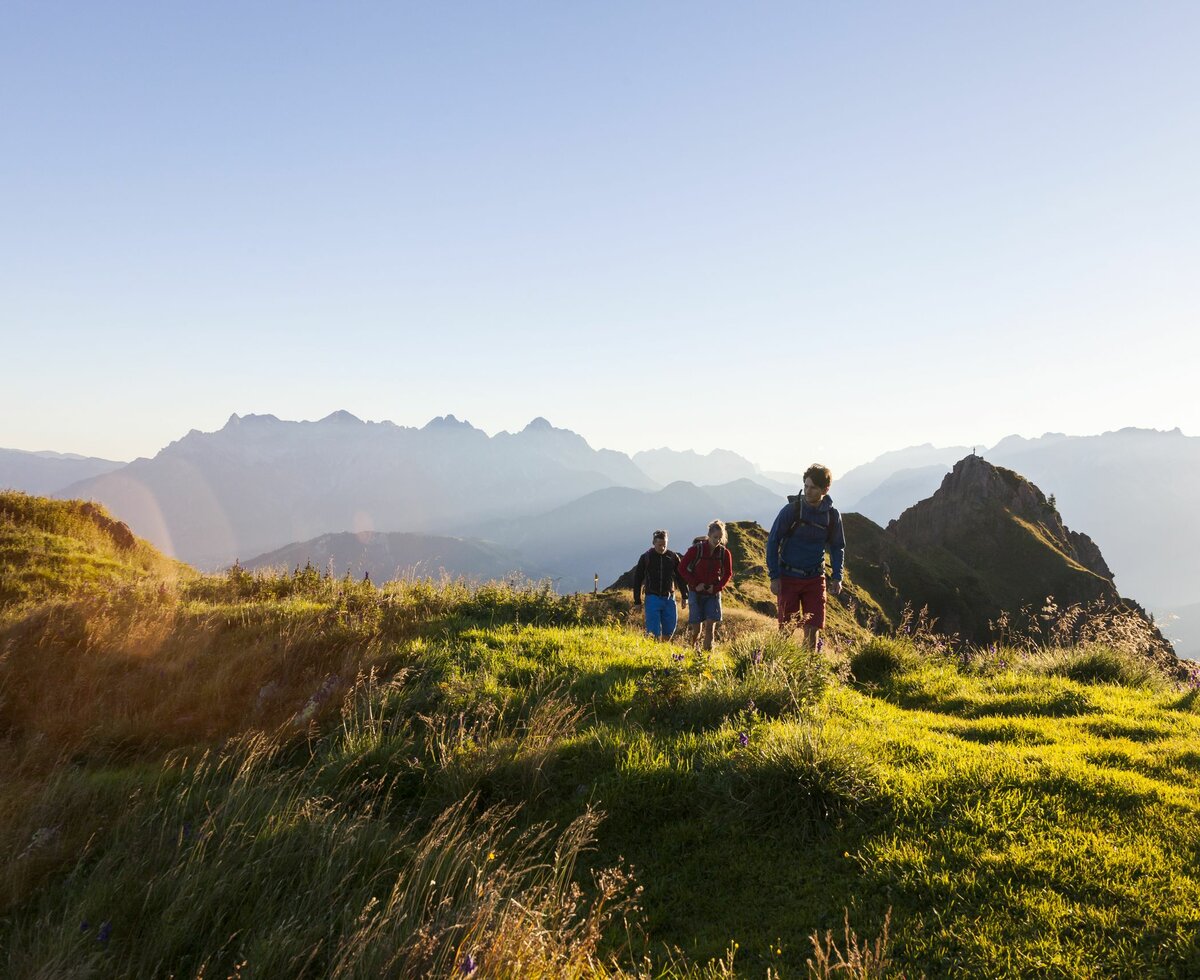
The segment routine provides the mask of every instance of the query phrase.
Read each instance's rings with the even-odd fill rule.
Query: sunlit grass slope
[[[102,508],[86,502],[53,500],[13,491],[0,491],[0,604],[9,605],[28,600],[39,600],[55,596],[105,595],[118,586],[147,585],[156,580],[173,580],[181,575],[194,574],[188,567],[166,558],[145,542],[134,538],[127,527],[110,517]]]
[[[16,976],[382,976],[807,975],[848,954],[860,976],[1184,976],[1199,973],[1200,754],[1196,695],[1116,648],[950,650],[919,630],[905,639],[836,634],[821,655],[803,651],[746,613],[710,660],[628,629],[622,596],[559,597],[538,588],[407,583],[381,589],[304,570],[289,576],[254,576],[236,569],[227,575],[10,608],[0,640],[0,973]]]

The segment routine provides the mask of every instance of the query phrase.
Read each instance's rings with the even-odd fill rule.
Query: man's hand
[[[770,589],[772,594],[777,598],[780,596],[780,582],[778,578],[770,579]]]
[[[831,595],[836,596],[842,592],[843,586],[842,581],[834,579],[828,583],[828,590]]]

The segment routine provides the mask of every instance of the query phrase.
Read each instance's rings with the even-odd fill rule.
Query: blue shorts
[[[670,639],[674,633],[677,623],[677,610],[676,603],[673,597],[661,596],[647,593],[645,597],[645,623],[647,633],[656,638],[660,636]]]
[[[689,614],[688,621],[689,625],[696,625],[706,621],[718,622],[722,621],[722,607],[720,593],[698,593],[693,590],[689,590],[688,598]]]

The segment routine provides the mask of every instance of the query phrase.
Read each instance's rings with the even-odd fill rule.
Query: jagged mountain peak
[[[260,414],[248,413],[244,415],[232,413],[221,431],[234,430],[251,425],[263,425],[278,424],[281,420],[273,414]],[[188,434],[196,433],[198,430],[193,429]]]
[[[572,430],[555,426],[543,417],[539,416],[530,421],[516,436],[519,438],[545,440],[574,445],[579,448],[590,451],[590,446],[585,438]]]
[[[483,432],[477,429],[466,420],[460,420],[453,414],[432,418],[420,431],[442,431]]]
[[[1046,501],[1041,491],[1018,473],[991,463],[983,457],[976,454],[969,454],[958,461],[944,479],[936,495],[974,499],[994,498],[1024,506],[1035,506]]]
[[[360,425],[364,424],[362,420],[348,411],[344,410],[337,410],[319,420],[319,424],[351,424]]]
[[[888,525],[889,530],[896,529],[902,536],[911,528],[920,528],[919,534],[928,541],[930,534],[937,538],[948,532],[957,532],[958,526],[985,513],[1001,509],[1028,521],[1046,523],[1062,540],[1066,541],[1066,532],[1057,513],[1040,489],[1016,472],[993,464],[979,455],[969,454],[958,461],[943,479],[940,487],[932,496],[910,507]]]
[[[1012,557],[1000,543],[1008,540],[1013,525],[1023,528],[1072,563],[1112,584],[1113,576],[1098,547],[1087,535],[1067,529],[1057,509],[1036,485],[1014,471],[993,464],[973,453],[959,460],[932,496],[912,506],[887,525],[888,533],[908,547],[921,548],[940,547],[959,554],[970,563],[1005,565]],[[1021,574],[1020,568],[1013,568],[1012,574]]]

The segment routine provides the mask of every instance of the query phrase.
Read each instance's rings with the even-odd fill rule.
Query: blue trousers
[[[677,621],[677,609],[675,599],[651,594],[647,594],[644,601],[646,630],[652,636],[670,639],[676,629]]]

